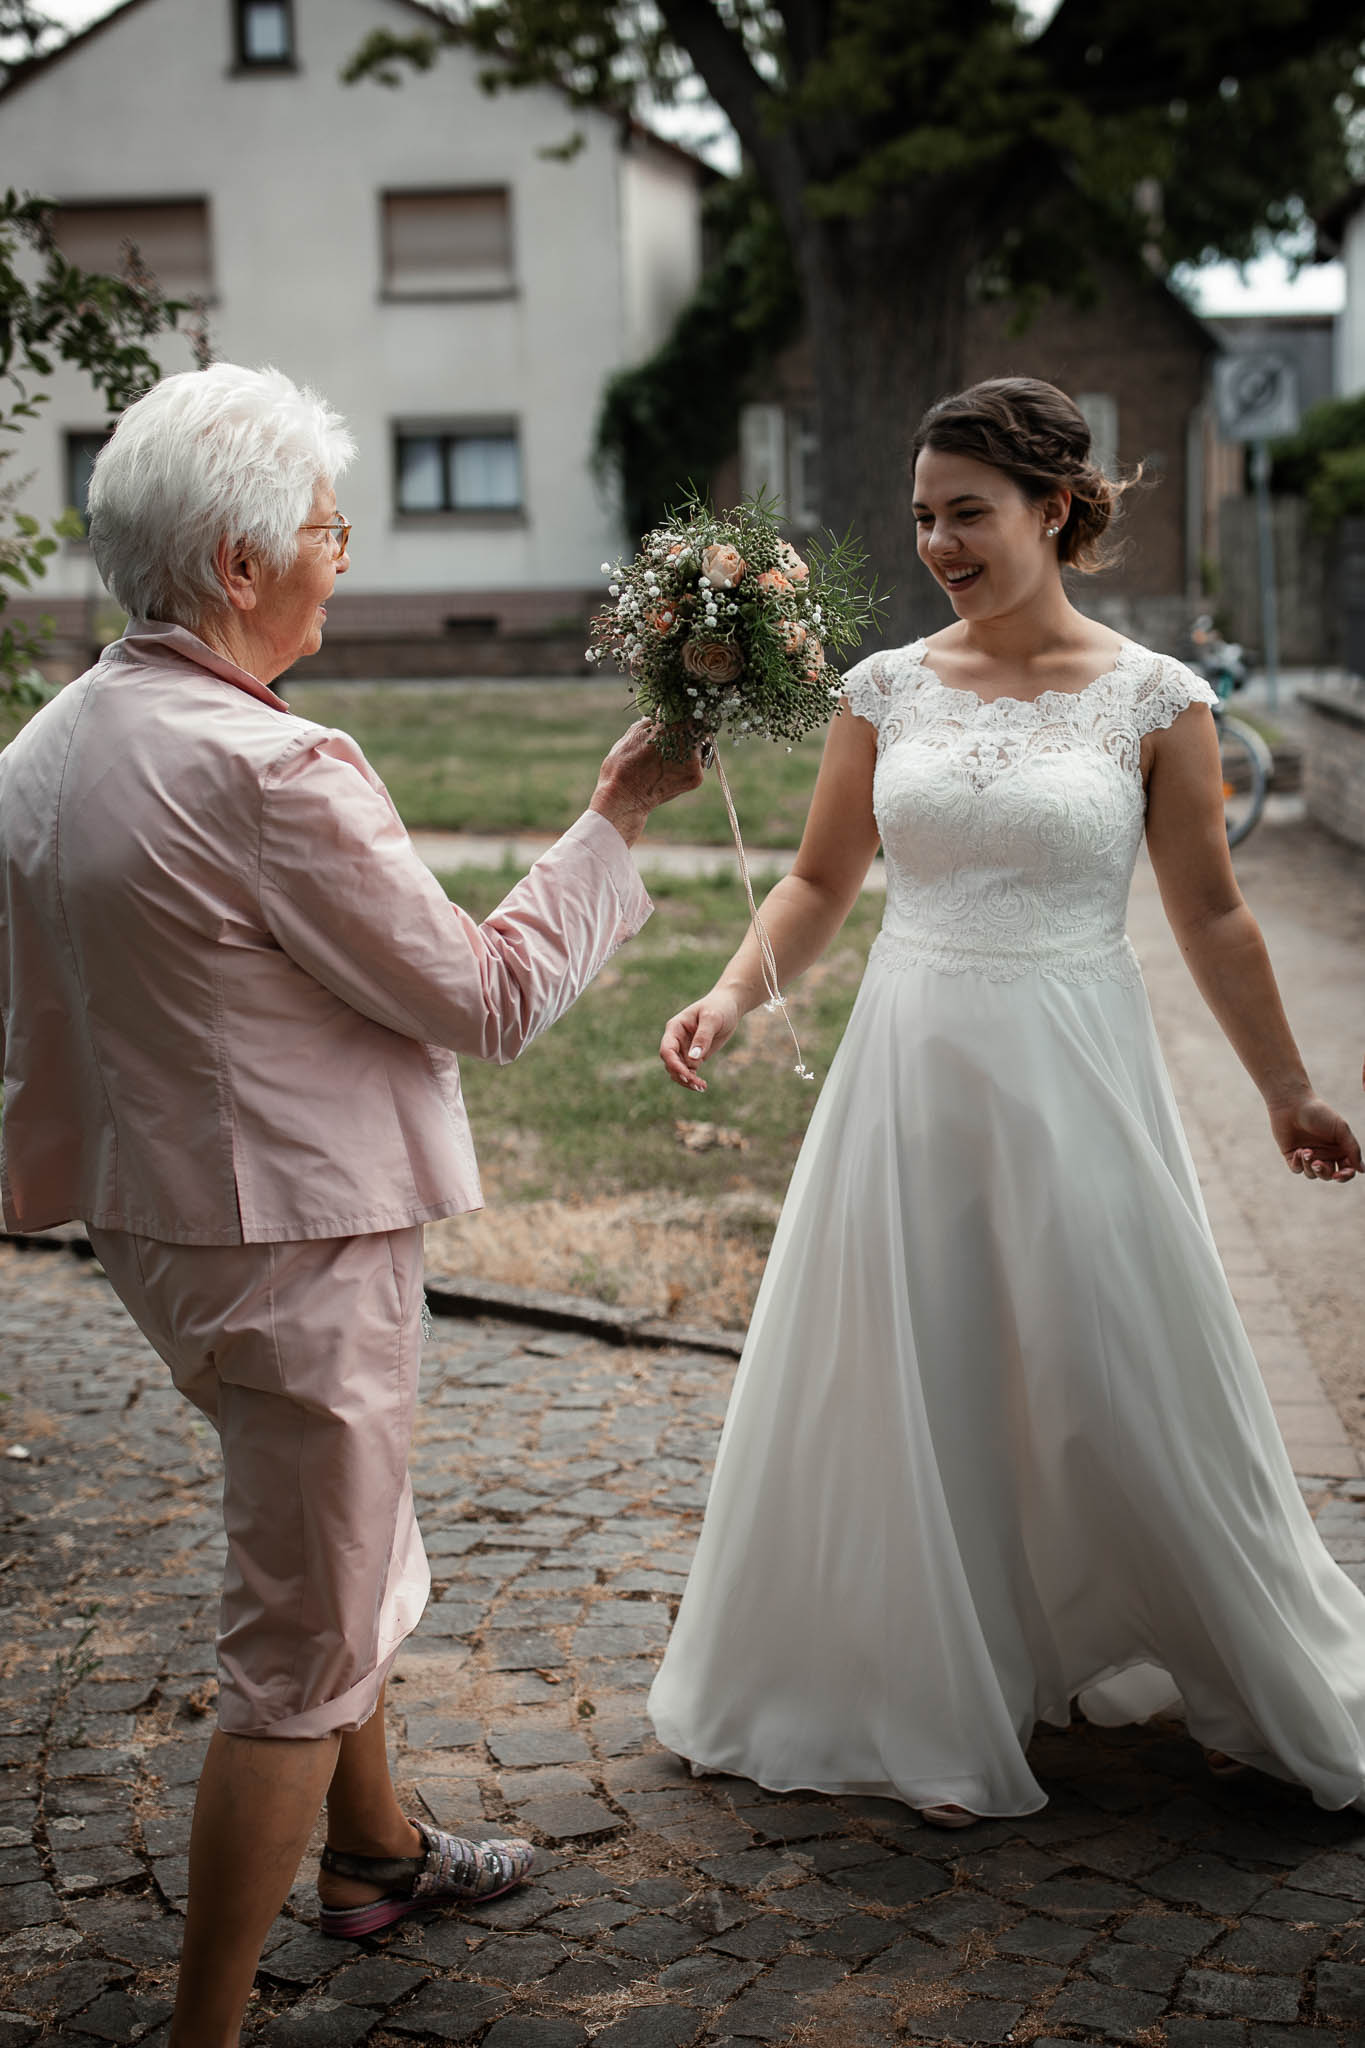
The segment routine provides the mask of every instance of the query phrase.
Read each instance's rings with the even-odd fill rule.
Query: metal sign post
[[[1227,439],[1251,444],[1251,469],[1257,504],[1258,558],[1263,650],[1269,704],[1277,704],[1279,678],[1277,589],[1273,522],[1269,486],[1271,467],[1269,441],[1297,432],[1300,418],[1296,367],[1289,358],[1264,349],[1223,354],[1214,364],[1214,394],[1221,433]]]
[[[1263,655],[1269,706],[1276,707],[1278,700],[1279,660],[1278,635],[1278,602],[1274,537],[1270,490],[1271,460],[1268,442],[1261,438],[1252,445],[1251,466],[1257,505],[1258,563],[1261,600]]]

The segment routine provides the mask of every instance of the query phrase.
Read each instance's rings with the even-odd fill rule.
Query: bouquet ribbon
[[[805,1063],[786,999],[781,992],[774,953],[754,896],[751,874],[742,838],[736,809],[718,749],[712,746],[712,755],[733,838],[768,997],[763,1007],[770,1013],[780,1013],[791,1037],[796,1054],[795,1073],[804,1080],[813,1081],[815,1076]]]

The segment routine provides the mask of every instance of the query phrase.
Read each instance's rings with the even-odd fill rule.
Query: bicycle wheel
[[[1247,837],[1259,821],[1264,807],[1268,779],[1264,762],[1264,742],[1236,720],[1223,716],[1218,719],[1225,816],[1229,844],[1235,846]]]

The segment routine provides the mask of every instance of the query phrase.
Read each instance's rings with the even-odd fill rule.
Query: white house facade
[[[1338,393],[1342,396],[1354,396],[1365,390],[1365,187],[1359,187],[1348,210],[1344,209],[1340,224],[1339,251],[1345,274],[1345,300],[1336,325],[1336,364]]]
[[[456,47],[397,87],[341,84],[341,67],[376,27],[407,34],[431,21],[411,0],[131,0],[0,93],[0,182],[56,200],[57,241],[84,268],[118,269],[122,245],[132,241],[172,295],[202,295],[215,355],[251,364],[272,363],[322,392],[348,420],[360,448],[340,500],[354,527],[351,569],[332,609],[332,640],[384,640],[534,631],[581,616],[605,560],[624,544],[615,506],[590,472],[592,431],[606,378],[655,348],[694,287],[700,264],[699,164],[671,145],[542,89],[489,96],[478,86],[479,59]],[[34,474],[24,503],[43,518],[77,501],[107,421],[87,379],[63,370],[19,457]],[[102,596],[88,550],[74,543],[55,561],[44,595],[68,631]],[[189,344],[177,336],[155,345],[164,370],[190,366]]]

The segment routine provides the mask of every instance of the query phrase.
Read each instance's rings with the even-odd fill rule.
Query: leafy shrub
[[[1365,516],[1365,392],[1348,397],[1326,401],[1308,410],[1298,433],[1275,444],[1272,486],[1278,492],[1306,498],[1314,525],[1321,531],[1333,531],[1345,518]]]

